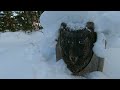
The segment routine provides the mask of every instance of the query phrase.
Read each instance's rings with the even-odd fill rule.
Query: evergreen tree
[[[39,23],[39,18],[43,11],[0,11],[0,33],[1,31],[4,32],[6,30],[12,31],[12,32],[20,30],[26,31],[29,30],[31,31],[37,28],[38,27],[33,24],[38,23]]]

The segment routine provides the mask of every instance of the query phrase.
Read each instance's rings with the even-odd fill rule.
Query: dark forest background
[[[42,25],[41,27],[39,20],[40,16],[43,12],[44,11],[0,11],[0,32],[4,32],[9,31],[13,32],[21,30],[26,32],[27,31],[31,31],[31,32],[33,31],[42,29]]]

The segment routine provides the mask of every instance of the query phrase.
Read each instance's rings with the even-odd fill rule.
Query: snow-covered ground
[[[55,48],[51,45],[49,45],[49,42],[52,42],[47,40],[49,37],[44,35],[45,34],[38,31],[31,34],[30,35],[22,33],[23,32],[11,32],[1,33],[0,36],[0,78],[11,79],[17,79],[15,78],[22,79],[60,79],[68,79],[75,78],[73,79],[85,78],[83,77],[75,77],[69,74],[71,73],[67,70],[66,66],[62,60],[61,61],[56,63],[55,56]]]
[[[0,78],[10,78],[14,79],[18,78],[33,79],[86,79],[86,78],[90,79],[94,79],[115,78],[120,78],[119,63],[120,63],[119,59],[120,45],[120,24],[119,26],[120,20],[120,12],[118,11],[101,11],[103,12],[97,11],[68,11],[59,11],[61,12],[55,11],[45,11],[40,18],[41,25],[43,26],[43,33],[42,33],[38,31],[28,35],[22,32],[12,32],[0,33]],[[71,28],[75,28],[84,27],[87,20],[88,21],[94,21],[95,23],[96,29],[94,30],[98,33],[98,38],[93,49],[96,55],[105,58],[105,63],[103,72],[98,72],[98,71],[90,73],[84,77],[78,76],[72,76],[70,71],[67,68],[65,63],[61,60],[57,62],[56,63],[55,48],[56,43],[55,40],[57,37],[58,33],[58,29],[62,21],[67,22]],[[107,45],[105,50],[105,40],[107,41]],[[116,48],[118,49],[113,49]]]

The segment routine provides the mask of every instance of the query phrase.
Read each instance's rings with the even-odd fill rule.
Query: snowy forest
[[[0,32],[5,32],[7,30],[8,32],[8,30],[13,32],[21,30],[26,31],[35,29],[35,27],[34,23],[39,23],[39,18],[43,11],[0,11]]]
[[[120,79],[120,69],[119,71],[120,64],[120,60],[119,56],[120,50],[120,11],[0,11],[0,79]],[[25,34],[28,32],[31,34]]]

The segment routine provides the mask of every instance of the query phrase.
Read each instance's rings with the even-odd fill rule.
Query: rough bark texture
[[[102,73],[104,64],[104,59],[99,57],[98,57],[94,54],[91,61],[85,69],[79,73],[79,75],[83,75],[87,73],[89,73],[95,71],[101,71]]]
[[[92,58],[90,63],[88,64],[86,68],[81,71],[78,75],[83,75],[87,73],[89,73],[95,71],[101,71],[102,73],[104,64],[104,58],[101,58],[97,56],[94,54]],[[61,58],[62,59],[61,49],[59,45],[59,43],[57,43],[56,46],[56,59],[58,62]]]
[[[93,52],[92,48],[93,48],[95,41],[96,43],[97,38],[97,34],[98,33],[94,32],[94,23],[92,22],[87,22],[86,27],[82,29],[74,30],[74,31],[68,26],[67,25],[67,24],[63,22],[60,27],[59,31],[59,35],[56,46],[56,59],[57,61],[61,59],[63,59],[66,64],[67,64],[67,68],[74,74],[72,75],[83,75],[90,72],[97,71],[102,71],[103,69],[104,61],[105,60],[101,58],[96,56]]]

